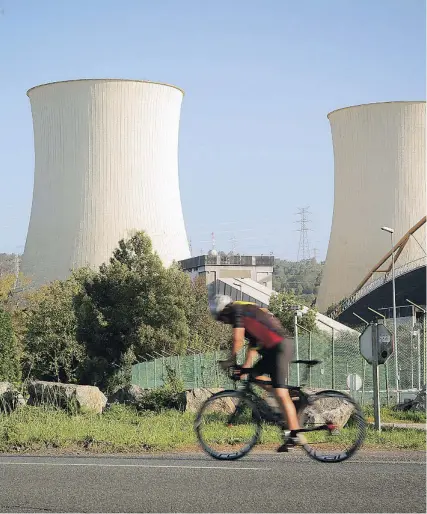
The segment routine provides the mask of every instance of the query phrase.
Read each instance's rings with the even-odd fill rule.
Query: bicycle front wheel
[[[248,396],[241,392],[230,390],[214,394],[203,404],[197,415],[194,426],[197,437],[204,451],[214,458],[221,460],[236,460],[247,454],[260,439],[262,421],[258,409]]]
[[[304,449],[312,459],[322,462],[341,462],[352,456],[361,447],[366,435],[366,424],[361,409],[351,397],[344,393],[330,390],[317,393],[309,397],[307,405],[303,406],[298,414],[300,426],[310,431],[301,433],[301,440]]]

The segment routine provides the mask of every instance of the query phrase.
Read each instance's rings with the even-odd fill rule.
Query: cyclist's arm
[[[253,348],[248,348],[248,349],[245,362],[244,361],[243,368],[249,369],[248,368],[253,368],[253,362],[256,357],[258,354],[258,352]]]
[[[245,329],[241,327],[235,327],[237,328],[233,328],[233,333],[232,354],[232,358],[236,357],[238,352],[240,351],[244,344],[244,341]]]

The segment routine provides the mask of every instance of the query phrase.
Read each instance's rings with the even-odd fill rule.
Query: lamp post
[[[399,380],[398,357],[397,327],[396,308],[396,301],[395,278],[395,271],[394,248],[394,229],[389,227],[384,226],[380,229],[391,234],[391,246],[392,254],[391,252],[392,262],[392,277],[393,315],[394,337],[395,368],[396,378],[396,387],[397,403],[399,403]]]

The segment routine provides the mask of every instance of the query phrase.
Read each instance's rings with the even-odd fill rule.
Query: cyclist
[[[233,339],[230,359],[227,361],[230,365],[235,364],[237,354],[243,346],[245,337],[250,342],[245,362],[242,367],[258,380],[266,380],[265,375],[270,375],[273,389],[282,413],[283,419],[287,421],[290,432],[284,432],[285,441],[276,451],[281,452],[287,451],[298,443],[298,435],[294,432],[299,429],[299,425],[295,406],[286,387],[287,380],[288,366],[292,356],[292,338],[285,330],[278,319],[266,309],[260,307],[254,303],[238,301],[233,301],[228,295],[217,295],[209,301],[210,312],[216,320],[233,326]],[[246,374],[242,375],[240,369],[236,368],[235,374],[236,378],[243,378]],[[262,357],[253,367],[252,364],[258,353]],[[262,387],[267,391],[272,388],[267,385]]]

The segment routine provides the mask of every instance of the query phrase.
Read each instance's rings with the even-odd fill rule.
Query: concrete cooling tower
[[[333,218],[327,257],[317,302],[318,309],[323,313],[330,306],[351,295],[367,274],[390,250],[390,235],[380,230],[382,226],[392,227],[395,231],[394,238],[395,244],[426,215],[426,203],[425,102],[391,102],[356,106],[337,110],[328,115],[332,133],[335,166],[334,205]],[[425,224],[415,235],[420,245],[412,237],[397,265],[401,266],[425,257]]]
[[[32,209],[21,270],[37,285],[69,276],[71,269],[86,266],[96,267],[109,259],[119,240],[130,236],[136,230],[144,230],[151,238],[155,249],[165,265],[190,257],[181,204],[178,174],[178,138],[180,114],[183,92],[177,87],[144,81],[122,80],[77,80],[41,85],[28,91],[33,117],[35,152],[35,171]]]

